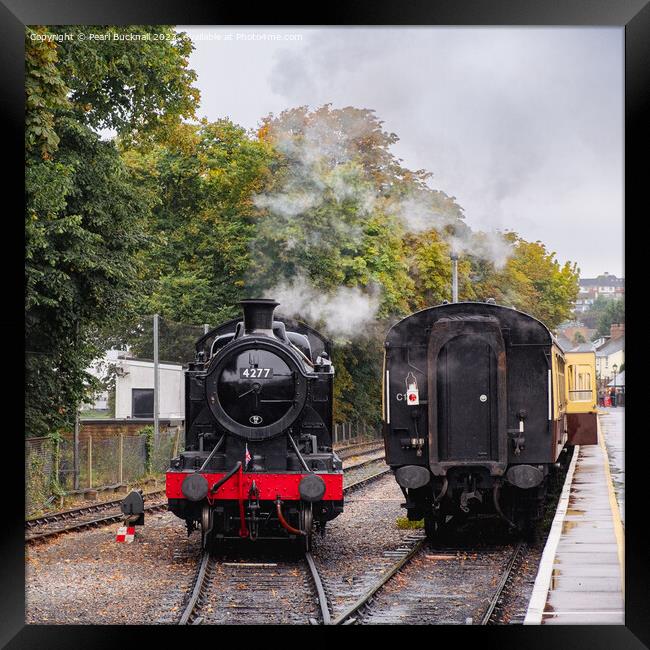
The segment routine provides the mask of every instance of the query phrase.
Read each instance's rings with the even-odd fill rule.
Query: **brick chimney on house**
[[[610,340],[614,340],[624,336],[625,332],[625,323],[619,324],[613,323],[610,327],[610,333],[611,337]]]

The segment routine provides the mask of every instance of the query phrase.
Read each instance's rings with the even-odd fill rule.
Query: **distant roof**
[[[576,352],[592,352],[596,349],[594,344],[589,342],[584,342],[586,343],[582,343],[575,347],[571,350],[569,351]]]
[[[560,348],[565,352],[569,352],[574,345],[567,337],[560,333],[557,335],[556,340]]]
[[[604,357],[624,349],[625,345],[625,336],[621,336],[612,340],[611,338],[599,348],[596,351],[596,357]]]
[[[617,287],[624,287],[624,278],[619,278],[614,275],[605,274],[599,276],[596,278],[581,278],[578,284],[582,287],[606,286]]]
[[[556,338],[558,344],[561,349],[565,352],[594,352],[596,349],[593,343],[587,342],[579,344],[574,343],[565,336],[563,334],[559,334]]]

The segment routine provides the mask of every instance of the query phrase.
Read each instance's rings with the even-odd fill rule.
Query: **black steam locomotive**
[[[203,336],[196,344],[196,359],[185,373],[186,399],[185,451],[172,461],[166,476],[166,490],[170,511],[187,522],[188,534],[197,528],[201,528],[204,547],[217,538],[291,538],[309,548],[313,526],[321,528],[343,510],[343,482],[342,463],[332,449],[332,394],[334,370],[330,360],[330,341],[302,322],[273,316],[278,303],[270,299],[242,300],[243,318],[226,322]]]
[[[447,521],[462,519],[468,514],[498,514],[526,535],[534,535],[536,520],[541,516],[549,474],[559,468],[567,444],[596,444],[595,371],[593,353],[565,355],[546,326],[528,314],[487,301],[444,304],[417,312],[395,324],[386,337],[382,396],[386,457],[404,494],[409,520],[424,520],[427,534],[433,537]]]

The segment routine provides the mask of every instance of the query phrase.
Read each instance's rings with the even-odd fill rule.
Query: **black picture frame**
[[[267,3],[256,5],[199,0],[143,2],[124,0],[101,2],[94,0],[0,0],[0,45],[3,54],[2,81],[5,174],[16,175],[4,185],[4,206],[14,197],[16,209],[5,213],[5,225],[17,221],[23,203],[24,121],[24,26],[38,24],[306,25],[353,25],[618,26],[625,30],[625,143],[626,151],[625,214],[632,215],[632,206],[644,205],[649,134],[647,119],[650,82],[650,7],[647,0],[409,0],[386,2],[378,0],[352,0],[317,4],[318,14],[299,13],[294,3]],[[452,629],[454,645],[472,643],[532,648],[641,648],[650,646],[650,545],[644,525],[647,509],[646,463],[648,458],[647,424],[641,420],[634,430],[635,396],[639,394],[641,348],[635,345],[642,318],[627,317],[626,337],[638,354],[629,354],[625,364],[628,377],[627,417],[626,456],[626,626],[588,626],[494,627],[481,632],[470,626]],[[196,628],[191,632],[160,627],[25,626],[23,467],[24,448],[19,427],[9,426],[5,429],[3,507],[5,536],[2,545],[0,644],[9,648],[131,647],[144,641],[152,644],[151,634],[167,643],[196,643],[196,633],[213,642],[224,643],[222,629]],[[16,292],[6,286],[5,297],[15,298],[15,307],[7,303],[0,322],[7,347],[20,333],[20,282],[11,280]],[[229,630],[240,643],[269,643],[271,631],[267,627],[264,638],[241,630]],[[312,640],[309,628],[304,636],[300,631],[283,631],[282,635],[301,644]],[[425,628],[426,643],[440,645],[442,628]],[[644,276],[627,269],[627,292],[633,292]],[[346,636],[352,642],[369,628],[349,628]],[[7,267],[12,279],[23,265],[18,252],[15,266]],[[14,365],[7,361],[6,372],[23,366],[19,353]],[[626,259],[632,259],[631,243],[626,238]],[[19,247],[10,242],[3,259]],[[18,392],[20,381],[8,389]],[[7,414],[15,401],[8,398]],[[9,480],[10,471],[17,468],[17,474]],[[20,226],[14,235],[20,242]]]

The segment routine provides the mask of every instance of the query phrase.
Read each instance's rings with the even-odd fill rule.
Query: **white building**
[[[127,352],[119,350],[108,350],[102,359],[97,360],[86,370],[100,380],[106,379],[112,368],[115,368],[115,419],[153,418],[154,366],[153,361],[129,358]],[[184,419],[184,369],[181,364],[169,363],[159,363],[159,380],[160,384],[159,417],[163,419]],[[81,411],[109,412],[109,396],[107,390],[97,394],[94,403],[82,405]]]
[[[117,364],[117,373],[115,385],[115,418],[119,419],[140,418],[153,418],[154,392],[154,365],[152,361],[136,359],[118,359]],[[160,391],[159,406],[159,418],[164,419],[184,419],[184,369],[181,364],[159,363],[159,387]]]
[[[613,379],[615,374],[614,365],[616,365],[617,371],[624,365],[625,359],[625,335],[610,339],[606,343],[596,350],[596,364],[597,374],[600,379],[608,382]]]
[[[92,375],[101,381],[105,380],[107,376],[109,367],[117,362],[120,356],[127,354],[123,351],[112,349],[105,352],[104,357],[93,362],[91,366],[86,369],[88,373]],[[81,411],[93,410],[94,411],[108,411],[109,406],[108,402],[109,396],[107,391],[102,391],[96,395],[93,403],[86,403],[81,406]]]

